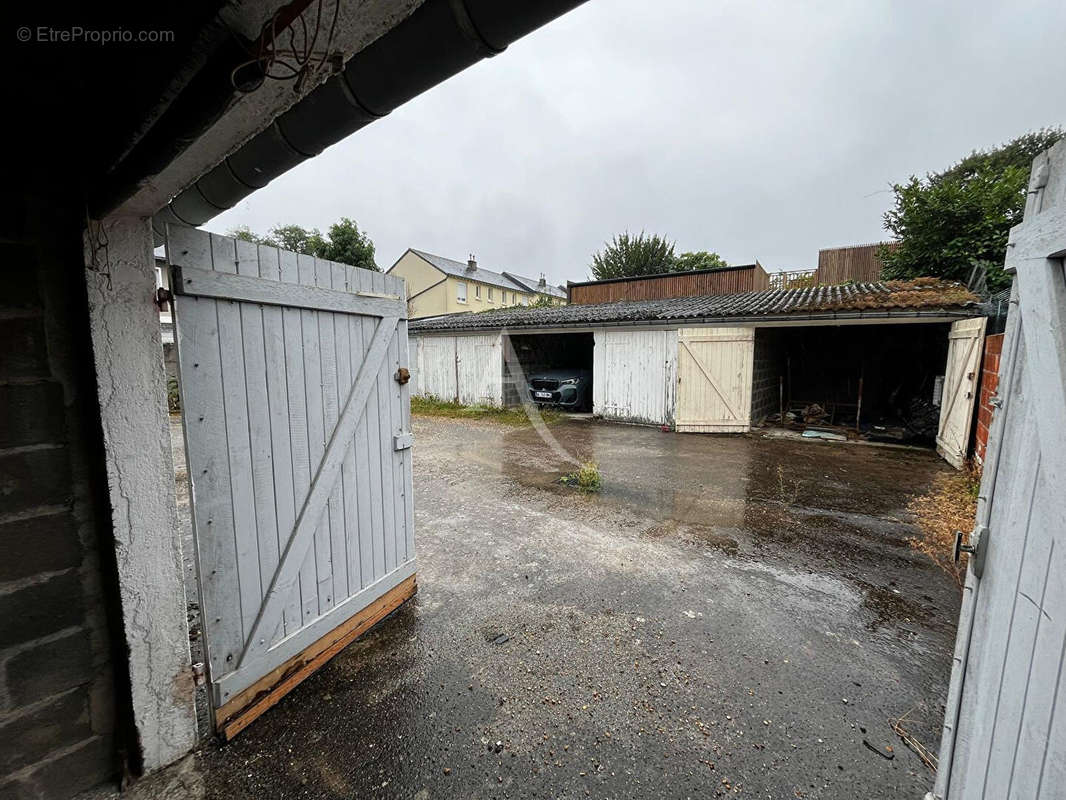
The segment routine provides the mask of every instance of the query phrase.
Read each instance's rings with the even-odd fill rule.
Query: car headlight
[[[580,378],[573,378],[569,379],[560,381],[560,385],[574,385],[579,384]]]

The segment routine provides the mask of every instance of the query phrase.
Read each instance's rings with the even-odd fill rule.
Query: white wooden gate
[[[1066,632],[1066,280],[1066,140],[1035,160],[1024,221],[1012,230],[1005,264],[1015,275],[998,385],[1001,406],[994,414],[980,494],[975,534],[977,550],[967,574],[935,788],[931,796],[951,800],[1056,800],[1066,797],[1066,682],[1063,678]]]
[[[963,467],[968,452],[983,348],[986,317],[978,317],[952,323],[949,337],[949,345],[936,444],[938,452],[950,463],[958,469]]]
[[[606,331],[598,330],[594,333],[593,400],[593,412],[608,419],[639,423],[668,424],[674,421],[678,339],[677,330],[645,331]]]
[[[754,360],[754,328],[696,328],[679,330],[676,430],[680,432],[748,432],[750,428],[751,397]]]
[[[402,381],[408,358],[404,282],[388,276],[191,229],[171,227],[166,250],[172,267],[180,381],[208,676],[217,726],[227,737],[234,734],[359,633],[413,593],[415,565],[408,390]]]

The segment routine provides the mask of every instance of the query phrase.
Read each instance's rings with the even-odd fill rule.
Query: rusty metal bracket
[[[393,378],[401,385],[408,383],[410,379],[410,371],[406,368],[402,367],[397,370]]]

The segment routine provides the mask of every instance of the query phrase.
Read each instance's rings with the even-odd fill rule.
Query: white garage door
[[[750,430],[750,418],[754,355],[754,328],[697,328],[680,330],[678,342],[678,372],[676,426],[677,432],[746,432]]]

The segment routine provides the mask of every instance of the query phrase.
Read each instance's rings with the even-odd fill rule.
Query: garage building
[[[533,309],[523,308],[422,319],[411,324],[415,394],[469,404],[512,405],[527,391],[526,376],[544,369],[592,367],[592,412],[609,420],[670,426],[681,432],[743,432],[786,407],[818,405],[832,424],[855,425],[933,416],[930,442],[946,403],[956,429],[946,431],[954,441],[942,443],[949,459],[968,448],[976,368],[985,322],[976,298],[959,284],[927,279],[906,282],[868,283]]]

